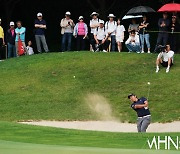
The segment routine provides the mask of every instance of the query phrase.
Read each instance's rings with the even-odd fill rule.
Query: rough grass
[[[154,64],[157,54],[139,54],[117,53],[109,53],[72,52],[70,53],[55,53],[21,57],[0,62],[0,94],[0,121],[39,120],[97,120],[97,116],[90,110],[84,99],[87,94],[96,93],[106,98],[110,104],[112,108],[114,116],[122,121],[135,122],[136,120],[136,114],[130,107],[130,103],[126,96],[131,92],[135,93],[139,96],[143,96],[147,97],[148,87],[147,82],[151,82],[151,91],[149,99],[150,107],[153,119],[153,122],[165,122],[169,121],[180,120],[180,106],[179,102],[180,86],[179,78],[180,72],[180,56],[176,55],[175,60],[175,64],[168,75],[165,73],[165,69],[161,69],[157,75],[155,72],[155,66]]]

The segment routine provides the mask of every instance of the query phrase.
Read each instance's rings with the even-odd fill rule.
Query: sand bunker
[[[97,131],[116,132],[137,132],[136,125],[136,124],[123,123],[110,121],[70,121],[60,122],[62,121],[34,121],[30,122],[20,122],[20,123],[32,125],[45,126],[53,127],[70,129],[85,130]],[[163,123],[152,123],[149,127],[147,131],[148,132],[180,132],[180,121],[174,121],[176,122],[161,124]]]

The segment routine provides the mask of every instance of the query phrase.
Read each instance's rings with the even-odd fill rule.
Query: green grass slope
[[[179,78],[180,72],[180,55],[176,55],[175,60],[175,64],[168,75],[165,73],[165,69],[161,69],[157,75],[155,72],[155,67],[154,63],[157,55],[153,54],[139,54],[117,53],[109,53],[72,52],[70,53],[56,53],[28,56],[7,60],[0,63],[0,121],[36,120],[96,120],[99,118],[89,108],[85,101],[86,95],[96,93],[106,98],[111,106],[115,117],[123,121],[134,122],[136,121],[136,114],[130,107],[130,103],[126,96],[131,92],[135,93],[139,96],[143,96],[147,97],[148,87],[147,82],[151,82],[151,91],[149,99],[150,107],[154,122],[163,122],[176,120],[180,120],[180,106],[179,102],[180,86]]]

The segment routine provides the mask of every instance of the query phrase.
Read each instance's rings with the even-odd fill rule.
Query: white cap
[[[117,17],[113,15],[115,14],[109,14],[108,18],[114,18]]]
[[[1,19],[0,17],[0,21],[1,23]]]
[[[99,15],[97,12],[94,12],[90,15],[92,17],[94,15],[100,16]]]
[[[37,16],[38,17],[42,16],[42,13],[38,13]]]
[[[105,21],[101,20],[100,19],[99,24],[104,24],[104,22]]]
[[[70,16],[72,14],[68,11],[64,14]]]
[[[83,16],[79,16],[79,19],[78,20],[84,19],[84,17]]]
[[[14,26],[15,25],[13,21],[11,21],[10,24],[10,26]]]

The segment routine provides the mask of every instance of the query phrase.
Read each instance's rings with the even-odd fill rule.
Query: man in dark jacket
[[[6,35],[6,39],[8,47],[8,58],[12,58],[17,56],[16,53],[15,41],[16,35],[14,26],[15,26],[14,22],[10,22],[10,27],[7,31]]]
[[[157,41],[156,47],[160,46],[158,45],[163,45],[163,46],[167,45],[168,39],[168,35],[169,37],[168,32],[170,24],[170,20],[168,19],[168,15],[169,14],[165,13],[163,14],[163,18],[160,18],[158,22],[159,32],[158,36]],[[154,49],[156,50],[158,48]]]

